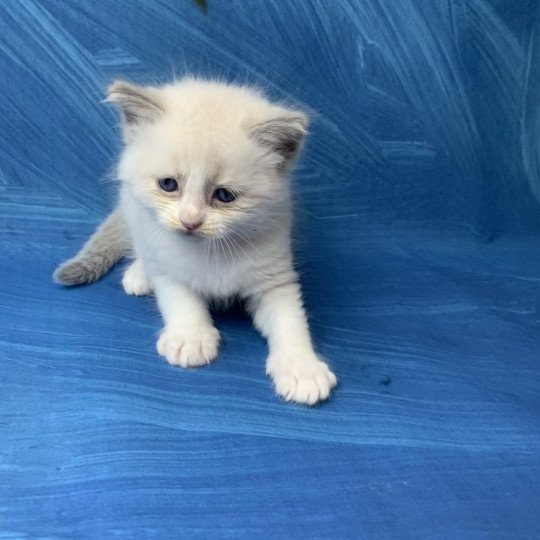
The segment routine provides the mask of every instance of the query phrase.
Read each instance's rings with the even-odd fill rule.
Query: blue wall
[[[0,113],[9,129],[4,131],[3,151],[22,159],[2,161],[3,180],[19,188],[29,184],[43,195],[53,190],[74,207],[102,213],[103,187],[97,182],[113,161],[117,148],[114,112],[99,103],[107,83],[118,75],[146,81],[163,80],[189,72],[217,75],[262,85],[278,98],[297,100],[314,114],[313,132],[298,178],[298,191],[308,210],[318,215],[351,216],[345,221],[351,226],[405,221],[415,226],[459,226],[490,236],[540,229],[540,211],[532,192],[539,194],[539,4],[535,1],[384,1],[380,0],[291,2],[262,0],[210,1],[206,16],[189,0],[92,2],[49,0],[40,2],[8,0],[0,5],[2,16],[2,72]]]

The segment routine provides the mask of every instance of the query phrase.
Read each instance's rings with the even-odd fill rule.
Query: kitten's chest
[[[165,270],[168,275],[175,280],[208,297],[223,298],[239,294],[249,279],[250,273],[249,265],[244,261],[233,258],[230,253],[225,253],[221,246],[198,245],[188,246],[179,244],[156,255],[157,265],[161,271]]]
[[[152,231],[152,224],[147,224],[143,230],[135,226],[134,236],[136,253],[143,261],[149,277],[165,274],[175,281],[183,284],[208,297],[223,298],[238,294],[248,285],[252,283],[253,272],[250,258],[244,257],[239,257],[232,247],[212,241],[184,237],[177,233],[160,230]]]

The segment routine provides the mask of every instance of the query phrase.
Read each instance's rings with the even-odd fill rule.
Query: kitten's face
[[[166,118],[151,127],[147,128],[140,138],[127,146],[122,166],[135,192],[147,205],[154,209],[159,220],[166,227],[195,236],[223,235],[231,231],[243,234],[263,225],[265,220],[276,218],[287,199],[288,189],[286,179],[278,174],[279,160],[251,140],[246,132],[225,130],[220,133],[202,132],[191,126],[178,127]]]
[[[295,156],[304,134],[307,121],[303,114],[274,106],[246,89],[204,82],[190,82],[158,90],[122,85],[123,94],[118,95],[113,84],[109,99],[123,106],[126,147],[119,166],[119,177],[130,184],[135,195],[154,211],[163,226],[196,239],[228,236],[247,239],[275,224],[287,222],[289,206],[289,188],[286,174]],[[127,94],[129,105],[133,105],[134,99],[141,100],[136,105],[148,114],[141,118],[141,110],[126,110],[121,98]]]

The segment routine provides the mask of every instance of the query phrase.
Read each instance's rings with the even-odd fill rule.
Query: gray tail
[[[107,218],[98,228],[75,257],[61,264],[54,272],[53,279],[63,285],[70,286],[95,282],[110,270],[115,263],[130,253],[131,249],[131,240],[128,229],[123,217],[117,208]]]

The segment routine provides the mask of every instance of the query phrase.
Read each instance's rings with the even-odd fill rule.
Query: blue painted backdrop
[[[539,538],[540,420],[540,240],[540,4],[535,0],[308,0],[209,0],[206,15],[190,0],[5,0],[0,3],[0,415],[0,537],[405,538]],[[120,268],[95,286],[65,291],[51,283],[50,274],[59,261],[72,255],[115,202],[111,172],[119,148],[116,113],[101,103],[105,86],[117,75],[140,81],[164,81],[189,71],[263,85],[272,96],[298,102],[313,114],[312,134],[295,176],[298,258],[316,343],[337,371],[341,383],[332,402],[310,410],[276,401],[263,371],[265,346],[241,311],[215,315],[225,340],[219,362],[201,371],[177,371],[158,358],[153,348],[160,321],[152,300],[127,297],[119,288]]]

